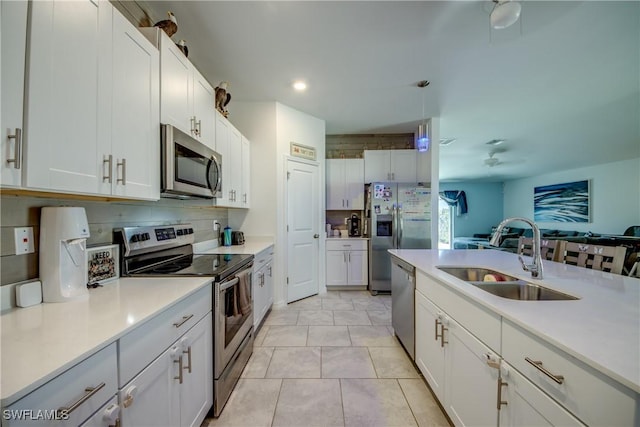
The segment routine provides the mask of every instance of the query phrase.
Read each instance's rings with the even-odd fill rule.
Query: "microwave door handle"
[[[207,173],[207,182],[210,189],[214,194],[220,190],[221,180],[221,169],[219,165],[215,156],[211,156],[208,166],[208,170],[209,169],[214,166],[216,173],[216,182],[213,186],[209,180],[210,173]]]

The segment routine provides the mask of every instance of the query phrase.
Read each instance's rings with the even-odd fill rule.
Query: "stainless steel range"
[[[138,277],[179,276],[208,276],[212,278],[213,290],[213,344],[214,398],[213,413],[215,417],[219,416],[242,372],[252,352],[253,346],[253,313],[251,289],[251,272],[253,264],[253,255],[211,254],[193,254],[194,233],[192,226],[188,224],[179,225],[114,228],[114,242],[120,244],[122,257],[121,274],[125,276]]]

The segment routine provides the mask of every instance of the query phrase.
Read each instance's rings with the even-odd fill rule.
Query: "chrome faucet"
[[[526,264],[521,256],[518,257],[524,271],[530,271],[532,278],[539,279],[543,279],[543,267],[541,255],[541,240],[540,231],[537,225],[532,221],[526,218],[520,217],[506,218],[498,225],[489,243],[494,246],[499,246],[500,242],[499,243],[501,232],[508,223],[515,222],[525,222],[533,229],[533,245],[532,252],[533,264]]]

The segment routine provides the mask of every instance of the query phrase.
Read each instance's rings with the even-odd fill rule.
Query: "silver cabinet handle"
[[[349,251],[348,256],[348,261],[350,264],[351,260],[351,256],[350,258],[351,253]]]
[[[544,374],[558,384],[563,384],[564,380],[564,376],[560,375],[555,375],[553,374],[545,368],[543,366],[543,362],[541,361],[535,361],[529,358],[530,357],[525,357],[525,361],[526,361]]]
[[[21,169],[21,163],[22,155],[21,157],[22,141],[22,132],[21,128],[15,128],[15,133],[12,135],[7,135],[8,139],[15,139],[15,144],[14,159],[6,159],[7,163],[14,163],[14,169]]]
[[[123,158],[122,161],[117,163],[117,168],[122,167],[122,178],[118,178],[117,180],[117,184],[118,182],[122,183],[123,186],[126,185],[126,159]]]
[[[270,265],[268,265],[269,277],[272,277],[272,266]]]
[[[201,120],[199,120],[196,122],[196,126],[195,129],[196,135],[201,136]]]
[[[345,263],[347,262],[346,257],[346,252],[343,252],[343,262]]]
[[[183,317],[181,321],[173,324],[176,328],[179,328],[188,321],[195,315],[191,314],[190,315],[184,316]]]
[[[395,180],[395,174],[393,171],[391,174],[392,178],[390,179]]]
[[[187,350],[183,350],[183,353],[188,355],[187,356],[188,366],[182,368],[188,371],[188,373],[192,373],[192,350],[190,345]]]
[[[349,207],[349,201],[347,198],[346,203],[346,207]]]
[[[183,382],[183,368],[184,370],[183,363],[183,357],[181,354],[178,358],[178,360],[174,360],[174,363],[178,363],[178,376],[174,377],[173,378],[173,379],[177,379],[179,380],[179,384],[182,384]]]
[[[105,386],[104,381],[95,387],[89,387],[85,388],[85,394],[75,402],[71,405],[67,407],[60,407],[57,412],[63,412],[69,414],[76,410],[76,409],[93,396]]]
[[[197,135],[196,126],[195,124],[196,118],[197,117],[193,116],[191,118],[190,116],[190,121],[191,133]]]
[[[243,196],[243,203],[246,204],[247,204],[247,193],[244,193]]]
[[[503,382],[501,378],[497,378],[497,410],[500,411],[502,405],[507,405],[508,403],[507,401],[503,401],[502,398],[502,386],[507,387],[509,383]]]
[[[106,181],[111,184],[112,182],[112,166],[113,158],[112,154],[107,156],[103,157],[103,175],[102,179],[104,183]],[[106,164],[107,169],[107,173],[105,176],[104,171],[105,165]]]

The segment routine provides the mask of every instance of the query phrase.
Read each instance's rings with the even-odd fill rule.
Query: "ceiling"
[[[232,98],[229,108],[232,122],[234,101],[277,101],[326,121],[326,134],[363,134],[415,132],[423,117],[439,117],[441,138],[456,138],[452,144],[440,147],[440,180],[445,181],[482,180],[500,181],[633,158],[640,158],[640,1],[523,1],[521,21],[504,30],[489,29],[490,1],[336,1],[158,1],[138,1],[154,22],[164,18],[170,9],[176,16],[179,29],[173,40],[186,39],[193,63],[215,87],[222,80],[228,81]],[[307,92],[297,93],[290,87],[295,78],[308,82]],[[485,165],[484,160],[493,148],[500,163],[491,168]],[[496,138],[506,140],[494,148],[485,143]],[[426,89],[416,87],[419,80],[431,81]]]

